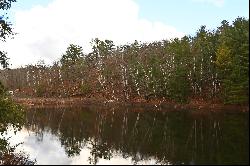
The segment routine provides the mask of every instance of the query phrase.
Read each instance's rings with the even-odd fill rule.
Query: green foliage
[[[100,57],[104,58],[108,56],[112,51],[113,49],[114,51],[114,45],[113,41],[109,40],[102,41],[97,38],[93,40],[92,43],[93,55],[96,57]]]
[[[204,96],[204,92],[205,94],[206,92],[208,97],[214,95],[213,83],[216,82],[216,67],[214,63],[216,57],[217,41],[217,35],[213,32],[207,31],[205,26],[201,26],[201,27],[196,34],[192,39],[192,51],[193,61],[192,59],[193,65],[193,70],[191,73],[191,80],[195,90],[195,95]],[[205,90],[209,89],[209,91]]]
[[[83,95],[87,95],[91,93],[92,91],[92,89],[90,85],[86,83],[84,85],[83,83],[80,87],[80,90]]]
[[[16,2],[16,0],[0,0],[0,9],[5,10],[10,9],[11,8],[11,4],[14,2]]]
[[[0,81],[0,116],[0,133],[2,136],[4,132],[6,132],[8,127],[11,126],[15,129],[15,131],[19,130],[23,124],[24,122],[24,112],[21,106],[17,104],[16,104],[11,100],[3,86]],[[6,139],[0,139],[0,151],[2,151],[7,150],[8,146],[7,147],[8,143]]]
[[[61,59],[60,61],[63,67],[65,66],[66,67],[70,67],[76,65],[76,64],[82,57],[83,56],[82,47],[77,45],[71,44],[70,45],[67,49],[65,54],[63,54]]]
[[[181,68],[177,68],[175,72],[171,78],[170,77],[169,86],[169,97],[173,99],[178,102],[183,103],[188,102],[188,98],[190,95],[191,90],[190,89],[190,85],[188,80],[187,79],[187,75],[185,71],[185,69]]]
[[[223,94],[225,103],[229,103],[229,104],[233,103],[243,104],[248,102],[249,94],[249,20],[242,18],[237,18],[231,26],[225,21],[223,21],[218,33],[220,34],[219,39],[219,46],[217,52],[217,56],[216,63],[219,68],[220,75],[223,85]]]
[[[46,94],[47,90],[46,92],[46,87],[43,85],[37,85],[36,89],[35,89],[37,97],[42,97]]]
[[[11,24],[5,20],[3,16],[0,16],[0,41],[6,41],[7,38],[15,34],[13,32],[12,29]]]
[[[180,39],[167,40],[149,43],[143,43],[136,41],[132,43],[116,47],[112,40],[101,40],[97,38],[92,41],[92,52],[86,55],[83,55],[81,46],[71,44],[63,55],[60,61],[61,65],[26,68],[30,72],[18,70],[21,73],[19,77],[13,72],[9,79],[8,83],[17,88],[21,87],[17,81],[14,83],[16,77],[25,78],[30,78],[22,81],[25,89],[30,85],[34,88],[42,82],[45,89],[53,89],[57,96],[60,96],[67,93],[67,95],[86,93],[91,93],[87,85],[91,85],[91,89],[106,97],[123,101],[128,100],[148,98],[150,96],[156,99],[172,99],[178,102],[187,102],[191,99],[203,99],[207,101],[214,100],[226,103],[244,104],[248,103],[249,89],[249,36],[249,21],[244,18],[237,18],[231,26],[227,21],[222,21],[222,25],[213,31],[206,30],[206,26],[201,26],[194,36],[185,36]],[[84,84],[82,88],[77,88],[80,84]]]
[[[13,130],[16,131],[20,129],[24,122],[24,113],[20,105],[14,103],[11,99],[2,83],[0,82],[0,135],[4,136],[3,135],[5,131],[6,132],[9,126],[11,126],[15,129]],[[6,38],[15,35],[13,34],[11,25],[5,20],[3,16],[0,16],[0,41],[4,41],[5,43]],[[2,156],[4,152],[10,153],[8,152],[13,152],[13,148],[10,147],[7,139],[3,138],[0,138],[0,156]],[[8,62],[7,53],[3,51],[0,51],[0,63],[3,68],[7,68],[8,66]],[[2,10],[6,10],[10,8],[12,2],[16,2],[16,0],[0,0],[0,9]]]
[[[0,63],[3,68],[7,68],[9,64],[8,63],[8,59],[10,58],[7,57],[7,53],[3,51],[0,51]]]
[[[167,50],[168,53],[173,56],[173,62],[172,60],[173,65],[171,74],[169,80],[168,84],[169,97],[179,102],[187,102],[191,92],[189,77],[188,76],[190,69],[189,70],[190,64],[191,54],[190,43],[189,38],[185,36],[181,40],[177,39],[175,39],[168,45]]]
[[[8,22],[7,21],[5,17],[0,15],[0,41],[1,41],[5,42],[7,38],[14,35],[13,31],[12,30],[11,24]],[[0,51],[0,63],[3,68],[7,68],[8,66],[8,62],[7,53],[1,50]],[[11,3],[17,1],[15,0],[0,0],[0,10],[6,10],[10,8],[11,7]]]

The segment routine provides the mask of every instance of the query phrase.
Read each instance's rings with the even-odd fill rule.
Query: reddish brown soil
[[[190,103],[186,104],[178,104],[172,101],[160,100],[153,100],[147,101],[144,99],[135,99],[130,101],[124,102],[108,100],[103,99],[87,98],[74,97],[68,98],[21,98],[13,97],[14,101],[23,105],[30,108],[53,107],[62,107],[85,106],[99,106],[103,107],[108,106],[128,106],[136,108],[143,108],[163,110],[185,110],[193,109],[191,110],[210,111],[215,111],[228,110],[235,111],[248,112],[249,110],[249,105],[225,105],[221,103],[208,101],[198,100],[191,100]]]

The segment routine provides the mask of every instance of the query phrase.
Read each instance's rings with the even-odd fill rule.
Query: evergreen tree
[[[220,70],[220,75],[223,85],[223,94],[225,103],[244,103],[248,102],[249,94],[249,20],[242,18],[237,18],[230,26],[227,21],[223,21],[218,33],[220,34],[219,41],[220,43],[217,52],[217,56],[216,63]]]

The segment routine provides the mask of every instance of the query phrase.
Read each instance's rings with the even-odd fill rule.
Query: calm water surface
[[[35,109],[27,110],[26,117],[26,123],[21,131],[15,135],[10,131],[7,135],[12,136],[11,143],[14,144],[24,142],[17,149],[22,150],[28,153],[31,159],[36,159],[37,164],[249,164],[249,118],[248,113],[236,113],[230,112],[210,113],[198,113],[194,111],[187,111],[164,112],[133,110],[126,108],[122,109],[115,108],[107,109],[85,108],[55,108],[53,109]]]

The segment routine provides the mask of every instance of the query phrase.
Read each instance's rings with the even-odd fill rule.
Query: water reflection
[[[27,122],[20,134],[24,134],[24,150],[29,151],[37,160],[37,164],[249,164],[249,149],[248,114],[238,113],[208,113],[204,114],[190,113],[189,111],[173,112],[140,111],[125,109],[113,109],[75,108],[60,109],[35,109],[27,111],[26,117]]]

